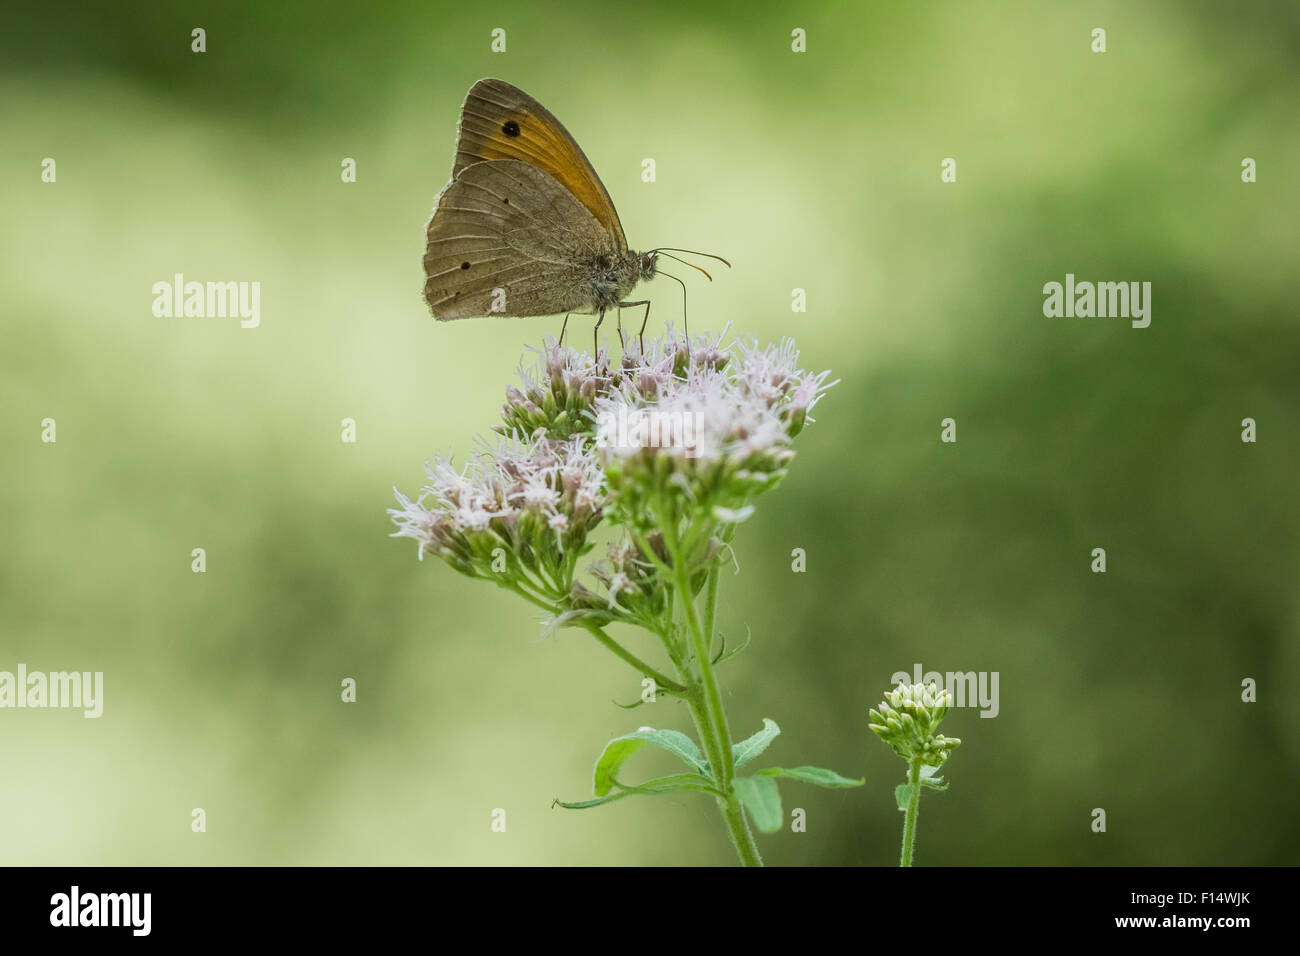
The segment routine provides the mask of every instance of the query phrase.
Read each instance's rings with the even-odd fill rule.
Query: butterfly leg
[[[622,351],[626,352],[626,344],[621,326],[621,313],[622,305],[621,303],[617,305],[616,319],[617,329],[620,339],[620,347]]]
[[[593,359],[598,358],[598,331],[603,321],[605,315],[606,309],[602,308],[599,311],[598,317],[593,330]]]
[[[638,335],[638,339],[643,356],[644,354],[644,343],[643,339],[644,331],[648,322],[648,317],[650,306],[650,300],[644,300],[633,302],[625,302],[619,303],[619,307],[630,307],[645,306],[645,312],[643,316],[643,321]]]
[[[593,312],[566,312],[558,344],[558,345],[563,347],[565,332],[569,318],[572,314],[588,315],[596,314]]]

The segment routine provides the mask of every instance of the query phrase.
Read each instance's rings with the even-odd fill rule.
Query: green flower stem
[[[682,673],[682,650],[673,638],[673,627],[675,590],[669,586],[666,612],[663,625],[656,630],[674,664],[678,667],[679,673]],[[629,525],[629,530],[639,549],[656,570],[657,576],[661,577],[665,583],[671,583],[673,572],[657,555],[645,534],[633,525]]]
[[[909,762],[910,766],[908,779],[910,786],[910,797],[905,816],[902,840],[900,867],[910,867],[912,863],[919,811],[921,757],[913,757]]]
[[[754,867],[762,867],[763,863],[738,796],[733,790],[725,800],[719,798],[718,801],[725,820],[727,824],[730,837],[743,865]]]
[[[716,800],[734,848],[743,866],[762,866],[763,862],[734,787],[727,785],[725,796],[718,793]],[[719,749],[719,742],[708,709],[698,695],[687,697],[698,733],[703,741],[712,766],[717,767],[716,756]],[[730,755],[730,743],[726,741],[726,753]]]
[[[601,644],[642,673],[655,681],[657,686],[683,696],[687,691],[687,687],[675,681],[643,661],[606,634],[600,626],[589,622],[583,625]]]
[[[520,561],[516,559],[513,563],[515,573],[518,579],[527,585],[529,589],[536,593],[546,596],[564,592],[557,590],[556,585],[549,578],[544,569],[538,567],[534,573],[530,573],[528,568]]]
[[[710,567],[705,587],[706,599],[705,607],[704,630],[709,639],[711,653],[712,636],[716,633],[715,627],[719,581],[719,564],[715,561]]]
[[[480,579],[491,581],[499,586],[520,596],[530,603],[552,614],[556,613],[554,606],[543,597],[534,593],[517,582],[502,578],[483,574],[479,574]]]
[[[699,733],[706,742],[718,786],[727,796],[718,798],[719,808],[727,827],[729,836],[743,865],[762,866],[762,860],[733,784],[734,770],[731,739],[719,688],[710,661],[710,642],[702,629],[690,591],[686,567],[675,558],[677,589],[681,596],[700,676],[699,693],[692,700],[692,712]],[[712,602],[715,611],[717,566],[710,570]]]
[[[671,584],[667,626],[662,633],[667,647],[673,647],[672,628],[673,605],[680,599],[689,632],[689,644],[698,667],[698,675],[687,662],[689,655],[670,652],[686,690],[685,698],[720,791],[717,801],[731,840],[743,866],[762,866],[762,860],[733,784],[734,770],[731,739],[723,705],[710,660],[711,639],[716,611],[718,567],[715,563],[710,569],[706,602],[707,638],[699,619],[690,585],[686,553],[681,546],[675,521],[666,521],[661,528],[672,567],[658,557],[645,534],[633,526],[631,531],[641,550],[665,582]],[[653,510],[660,514],[672,514],[656,499]]]
[[[603,631],[600,625],[585,620],[582,625],[605,647],[644,675],[653,679],[657,686],[678,695],[685,695],[688,688],[650,665],[625,648]],[[522,597],[530,603],[555,616],[561,615],[562,611],[541,597],[532,593],[517,583],[495,578],[484,578],[490,580]]]
[[[715,781],[719,787],[723,787],[716,768],[722,766],[721,746],[711,713],[705,704],[704,695],[698,679],[687,667],[683,667],[683,679],[689,682],[686,697],[695,724]]]
[[[722,750],[718,771],[718,782],[724,791],[729,791],[734,775],[734,766],[731,751],[731,739],[719,688],[710,661],[710,642],[704,634],[694,602],[690,597],[688,576],[685,567],[679,565],[677,572],[677,587],[683,598],[683,605],[692,642],[695,659],[698,665],[705,706]]]

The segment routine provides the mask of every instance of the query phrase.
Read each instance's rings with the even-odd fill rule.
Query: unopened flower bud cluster
[[[898,755],[908,760],[919,757],[924,766],[940,767],[962,741],[937,734],[938,726],[953,703],[952,695],[932,682],[928,685],[919,683],[910,685],[903,683],[885,694],[885,701],[868,712],[873,722],[869,724],[869,729],[891,746]]]

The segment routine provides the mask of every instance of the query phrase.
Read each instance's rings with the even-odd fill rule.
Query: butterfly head
[[[654,251],[645,253],[634,253],[633,257],[639,271],[638,279],[643,281],[653,279],[657,273],[658,254]]]
[[[607,281],[619,284],[626,291],[639,282],[651,279],[657,274],[658,251],[640,253],[629,250],[623,257],[604,255],[597,260],[597,271],[603,273]]]

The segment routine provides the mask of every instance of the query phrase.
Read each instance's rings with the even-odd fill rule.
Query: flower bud
[[[885,693],[883,703],[868,711],[872,721],[867,727],[890,746],[900,756],[909,761],[919,757],[924,765],[938,767],[946,761],[951,751],[961,744],[959,739],[946,737],[936,733],[939,724],[952,702],[952,696],[932,683],[928,685],[918,684],[903,684]]]

